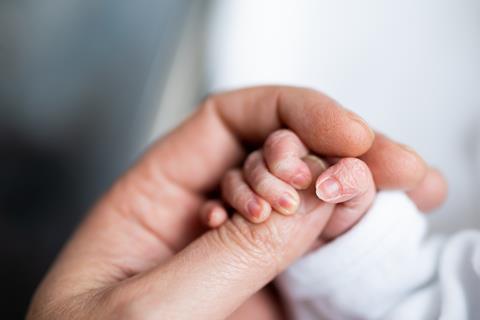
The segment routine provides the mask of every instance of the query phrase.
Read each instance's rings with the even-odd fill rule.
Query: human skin
[[[35,294],[28,313],[28,319],[170,319],[220,319],[228,317],[243,304],[242,310],[248,311],[254,294],[272,280],[277,274],[305,252],[323,229],[333,209],[332,205],[318,206],[305,215],[285,216],[273,213],[269,220],[261,224],[252,224],[236,214],[220,228],[206,232],[202,229],[197,212],[211,190],[217,186],[223,174],[230,168],[240,164],[246,153],[246,147],[260,145],[270,133],[282,127],[287,127],[297,133],[310,150],[319,155],[338,157],[362,157],[371,170],[377,186],[408,190],[413,199],[421,199],[431,207],[439,204],[445,188],[443,183],[427,190],[437,196],[427,195],[422,188],[431,171],[415,153],[382,136],[381,144],[376,143],[374,134],[362,120],[323,94],[308,89],[287,87],[258,87],[220,94],[208,98],[192,116],[169,134],[156,142],[133,167],[126,172],[96,204],[64,248]]]
[[[336,159],[330,163],[311,154],[307,148],[293,131],[286,129],[280,129],[269,135],[261,149],[255,150],[248,155],[241,168],[233,168],[226,172],[220,185],[223,203],[217,200],[208,201],[200,210],[200,217],[207,227],[213,228],[218,227],[228,219],[228,213],[225,204],[233,209],[249,221],[255,223],[260,223],[268,219],[272,211],[286,215],[290,215],[295,213],[304,214],[300,195],[300,191],[313,187],[311,182],[317,178],[313,190],[309,193],[302,192],[303,197],[317,197],[324,202],[336,205],[330,219],[319,237],[319,241],[330,241],[347,231],[357,223],[371,205],[376,194],[376,190],[372,175],[367,165],[361,160],[357,158],[346,158]],[[308,163],[314,161],[322,168],[317,173],[318,177],[314,177]]]

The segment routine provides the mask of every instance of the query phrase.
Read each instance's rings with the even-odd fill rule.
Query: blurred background
[[[450,196],[445,206],[431,217],[433,229],[447,232],[480,226],[478,214],[480,179],[480,2],[473,0],[380,1],[324,0],[156,0],[2,0],[0,5],[0,273],[2,314],[8,319],[22,318],[34,289],[64,242],[92,204],[152,140],[166,132],[184,118],[205,95],[214,91],[268,83],[308,86],[324,91],[365,118],[376,128],[416,149],[431,163],[444,171],[450,183]]]
[[[185,30],[197,22],[204,9],[192,7],[192,1],[108,0],[0,0],[0,272],[0,302],[4,319],[22,318],[34,289],[64,242],[92,204],[122,171],[126,169],[148,141],[163,91],[167,84]],[[197,100],[198,90],[188,86],[193,100]],[[175,117],[176,113],[164,118],[164,123]]]

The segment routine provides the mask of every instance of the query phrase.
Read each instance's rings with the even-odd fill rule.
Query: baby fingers
[[[217,228],[221,226],[228,218],[228,213],[219,201],[212,200],[206,202],[200,209],[200,219],[203,225],[207,226],[209,228]]]
[[[270,173],[265,163],[261,151],[256,151],[251,153],[245,162],[243,171],[244,177],[249,186],[254,190],[256,194],[268,202],[274,210],[282,214],[289,215],[295,213],[298,208],[300,200],[297,191],[291,186]]]
[[[244,179],[242,172],[238,169],[233,169],[226,173],[221,184],[221,188],[223,199],[249,221],[255,223],[259,223],[265,221],[269,216],[271,212],[271,207],[269,203],[257,195],[255,193],[250,187]]]
[[[312,178],[311,173],[306,163],[301,159],[309,153],[306,147],[301,141],[296,134],[289,130],[284,129],[273,132],[264,143],[263,152],[266,164],[272,174],[287,183],[298,189],[306,189],[310,185]]]
[[[337,205],[331,219],[321,235],[326,239],[332,239],[340,235],[345,232],[358,222],[358,221],[365,213],[372,203],[376,194],[376,190],[372,175],[367,165],[361,160],[354,158],[345,158],[340,160],[320,175],[317,180],[316,185],[316,193],[318,197],[325,202]]]

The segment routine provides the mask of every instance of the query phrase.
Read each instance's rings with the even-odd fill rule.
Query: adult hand
[[[237,215],[220,228],[203,233],[196,212],[226,170],[240,163],[245,155],[245,146],[261,144],[268,134],[281,127],[287,127],[296,132],[310,149],[320,155],[335,156],[359,156],[368,151],[363,158],[371,168],[378,186],[411,190],[416,199],[426,200],[423,182],[429,169],[415,153],[383,137],[372,146],[374,134],[361,119],[321,93],[307,89],[284,87],[261,87],[220,94],[207,99],[193,116],[167,136],[157,142],[111,189],[96,205],[68,243],[37,291],[29,311],[29,319],[177,318],[213,319],[226,317],[306,250],[318,235],[328,219],[329,211],[327,206],[303,216],[298,215],[286,217],[275,213],[265,224],[252,225]],[[441,198],[429,197],[430,204],[438,204]],[[433,191],[441,194],[443,190]]]

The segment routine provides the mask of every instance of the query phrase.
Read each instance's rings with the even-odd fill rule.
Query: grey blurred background
[[[171,0],[154,1],[150,0],[2,0],[0,4],[0,290],[1,313],[4,319],[23,318],[33,291],[61,246],[93,202],[130,163],[150,139],[164,131],[178,118],[202,95],[200,81],[195,81],[196,85],[184,84],[182,98],[159,113],[160,104],[169,102],[168,86],[184,80],[182,72],[173,71],[180,67],[191,67],[190,81],[195,80],[195,59],[201,58],[200,42],[202,34],[201,18],[207,1]]]
[[[22,318],[34,289],[66,239],[91,205],[122,171],[126,169],[146,146],[181,121],[208,92],[271,83],[306,86],[322,90],[365,118],[373,127],[414,148],[430,163],[443,171],[450,183],[450,195],[445,205],[429,218],[435,231],[452,232],[467,228],[479,228],[480,152],[480,2],[476,0],[407,0],[396,2],[373,0],[362,2],[351,0],[135,0],[0,0],[0,272],[2,316],[7,319]]]

